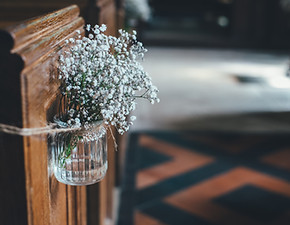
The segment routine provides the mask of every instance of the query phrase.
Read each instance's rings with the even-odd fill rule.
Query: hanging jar
[[[52,163],[54,175],[58,181],[70,185],[88,185],[93,184],[103,179],[106,173],[108,165],[107,160],[107,143],[106,128],[102,122],[98,122],[82,129],[55,134],[52,147],[52,157],[53,163]]]

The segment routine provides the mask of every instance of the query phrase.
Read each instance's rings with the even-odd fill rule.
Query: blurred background
[[[133,125],[129,140],[127,167],[119,217],[119,225],[132,224],[168,225],[251,224],[290,224],[290,146],[289,141],[290,123],[290,81],[287,75],[289,64],[290,0],[178,0],[126,0],[125,4],[126,14],[126,27],[137,29],[140,39],[148,49],[143,64],[159,90],[160,103],[152,105],[140,101],[135,112],[137,119]]]
[[[138,117],[127,136],[124,155],[118,155],[118,160],[125,170],[115,172],[122,175],[116,183],[120,198],[116,203],[116,225],[290,225],[290,80],[288,76],[290,49],[290,0],[115,0],[64,0],[38,1],[0,0],[0,26],[4,26],[76,3],[81,9],[81,14],[87,22],[92,23],[114,20],[109,11],[123,18],[122,22],[118,21],[117,27],[122,27],[129,31],[137,30],[139,40],[143,42],[148,51],[143,62],[145,70],[151,75],[153,83],[159,88],[160,103],[152,105],[148,102],[138,102],[137,109],[132,113]],[[105,19],[96,20],[96,16]]]
[[[125,0],[126,15],[125,28],[138,30],[140,39],[149,50],[144,61],[144,67],[149,72],[160,91],[161,103],[152,107],[142,103],[137,109],[138,119],[133,129],[172,128],[216,128],[218,122],[216,117],[220,117],[221,124],[218,124],[218,129],[228,128],[233,129],[287,130],[288,124],[281,121],[272,127],[269,120],[259,126],[255,121],[234,120],[233,116],[245,115],[249,113],[256,113],[279,115],[274,118],[287,119],[285,115],[289,108],[289,89],[290,81],[287,76],[289,56],[290,14],[290,1],[264,0],[213,0],[195,1],[181,0],[177,2],[169,0]],[[200,119],[209,116],[215,121],[202,119],[202,125]],[[225,114],[229,116],[228,124],[223,119]]]

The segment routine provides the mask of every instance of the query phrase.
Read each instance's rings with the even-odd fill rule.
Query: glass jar
[[[93,184],[101,180],[105,176],[107,169],[107,145],[106,128],[102,122],[98,122],[80,130],[64,132],[55,134],[52,147],[52,157],[53,163],[52,163],[54,175],[58,181],[70,185],[86,185]]]

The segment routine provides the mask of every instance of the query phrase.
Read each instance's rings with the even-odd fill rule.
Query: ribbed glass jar
[[[69,185],[88,185],[93,184],[101,180],[105,176],[107,169],[107,142],[106,129],[103,123],[99,122],[87,128],[76,131],[72,131],[55,134],[52,149],[53,171],[55,176],[58,181]]]

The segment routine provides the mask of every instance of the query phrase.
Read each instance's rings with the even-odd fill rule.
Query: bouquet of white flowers
[[[135,110],[136,104],[136,99],[140,98],[147,99],[152,103],[159,102],[157,95],[158,89],[152,83],[151,79],[145,71],[138,60],[143,59],[144,53],[147,51],[137,39],[135,30],[132,35],[123,30],[119,30],[119,37],[105,35],[106,25],[92,27],[88,24],[86,28],[90,34],[86,37],[82,37],[79,30],[75,38],[67,39],[68,49],[63,51],[60,56],[59,67],[59,78],[62,82],[61,88],[61,92],[66,101],[65,112],[59,119],[63,122],[72,127],[79,127],[88,125],[93,122],[103,120],[105,124],[109,124],[115,126],[121,135],[128,130],[135,117],[127,118],[131,111]]]

